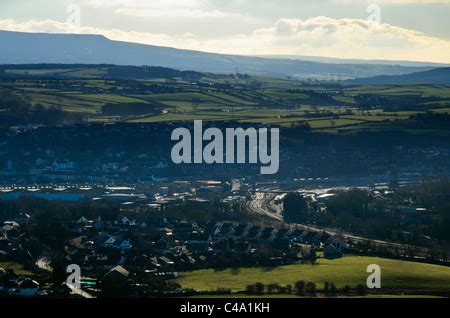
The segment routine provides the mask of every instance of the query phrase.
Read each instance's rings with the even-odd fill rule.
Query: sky
[[[0,30],[32,32],[101,34],[111,39],[132,42],[221,53],[251,55],[302,55],[366,59],[403,60],[450,63],[450,0],[257,0],[0,0]]]

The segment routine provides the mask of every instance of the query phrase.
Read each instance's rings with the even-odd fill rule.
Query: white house
[[[52,168],[55,170],[70,170],[75,168],[75,166],[74,162],[70,162],[67,160],[63,161],[54,161],[52,164]]]
[[[115,239],[117,238],[115,238],[111,236],[112,237],[110,237],[102,244],[106,247],[110,247],[114,246],[117,240]]]
[[[83,217],[80,218],[77,222],[77,224],[88,224],[89,222],[89,220],[83,216]]]
[[[130,241],[128,240],[123,240],[121,244],[116,246],[117,248],[122,249],[131,249],[132,247],[132,245]]]

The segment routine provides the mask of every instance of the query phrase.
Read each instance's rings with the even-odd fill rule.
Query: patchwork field
[[[123,121],[137,123],[167,121],[190,121],[196,119],[216,121],[231,120],[245,122],[291,126],[307,122],[312,129],[333,132],[347,132],[369,129],[382,122],[381,129],[387,125],[394,129],[392,122],[408,119],[412,115],[429,111],[437,113],[449,113],[450,101],[450,86],[438,85],[342,86],[337,83],[302,82],[285,79],[243,75],[187,74],[174,70],[162,69],[104,66],[76,66],[72,67],[30,66],[30,70],[23,66],[19,69],[5,70],[6,74],[24,78],[0,78],[0,93],[4,93],[19,96],[28,101],[34,106],[56,107],[68,112],[84,116],[86,121],[99,122]],[[157,104],[160,110],[146,115],[137,115],[110,117],[102,114],[102,107],[109,103],[124,106],[137,103],[142,105],[149,104]]]

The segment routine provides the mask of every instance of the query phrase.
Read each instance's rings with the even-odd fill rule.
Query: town
[[[318,258],[337,259],[346,254],[379,256],[446,263],[448,259],[447,248],[441,245],[437,239],[421,236],[415,239],[399,228],[388,242],[380,242],[376,233],[365,233],[366,239],[344,231],[328,230],[316,221],[295,219],[290,223],[290,205],[302,206],[299,200],[305,200],[308,210],[318,215],[334,208],[333,198],[348,195],[336,189],[296,190],[301,195],[298,199],[292,192],[284,192],[271,185],[249,184],[242,180],[226,181],[187,181],[159,182],[157,186],[132,188],[128,186],[90,187],[63,186],[45,187],[3,187],[2,207],[9,207],[9,212],[2,214],[3,227],[0,243],[0,262],[14,262],[25,265],[33,274],[22,276],[12,270],[2,270],[2,282],[0,292],[27,296],[66,295],[73,293],[86,297],[129,296],[136,297],[190,295],[200,293],[226,294],[232,292],[226,288],[208,291],[187,289],[176,283],[185,272],[211,268],[220,269],[257,266],[274,267],[303,262],[314,264]],[[402,199],[393,197],[394,191],[368,190],[373,211],[382,208],[393,218],[409,219],[408,223],[424,222],[429,212],[422,206],[404,205]],[[70,290],[65,283],[66,267],[73,263],[81,268],[81,290]],[[279,286],[279,290],[286,293],[286,288]],[[248,293],[255,292],[250,285]]]

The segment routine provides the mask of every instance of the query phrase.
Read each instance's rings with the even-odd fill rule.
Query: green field
[[[438,85],[339,86],[320,83],[303,82],[287,79],[253,76],[237,78],[233,75],[204,74],[194,82],[182,77],[155,77],[141,78],[147,71],[141,68],[120,68],[124,73],[117,73],[117,66],[78,66],[64,68],[42,69],[30,66],[30,69],[16,69],[6,70],[7,74],[23,75],[23,79],[5,79],[0,82],[0,90],[10,94],[19,95],[30,102],[32,106],[59,107],[64,111],[83,116],[88,122],[104,122],[123,121],[137,123],[168,121],[191,121],[197,119],[216,121],[225,121],[232,120],[241,122],[279,125],[287,127],[301,123],[307,122],[312,129],[330,132],[353,132],[370,129],[395,129],[400,121],[408,119],[412,115],[429,111],[440,113],[450,113],[450,86]],[[124,105],[135,103],[156,103],[162,108],[159,113],[151,112],[147,115],[110,118],[102,114],[102,106],[111,103]],[[390,104],[383,104],[388,111],[383,111],[380,100],[398,101],[404,98],[407,100],[400,110],[389,108]],[[120,77],[109,78],[110,71]],[[410,105],[409,100],[416,101],[415,105]],[[361,102],[367,95],[372,98]],[[135,73],[138,79],[132,79]]]
[[[34,274],[30,272],[26,270],[25,270],[23,265],[13,262],[0,262],[0,268],[5,269],[12,269],[18,275],[28,276],[32,276]]]
[[[382,298],[385,299],[425,299],[423,298],[430,299],[445,298],[447,297],[428,295],[394,295],[380,294],[378,295],[350,296],[336,296],[336,298],[341,298],[376,299]],[[203,295],[190,297],[193,298],[222,299],[257,299],[261,297],[256,295],[236,294],[230,294],[228,295],[211,295],[205,296]],[[318,295],[312,297],[310,296],[304,296],[292,294],[278,294],[276,295],[264,295],[264,298],[271,299],[291,299],[310,298],[325,297]]]
[[[307,264],[299,264],[282,266],[274,268],[253,268],[229,269],[221,271],[216,271],[209,269],[183,273],[181,278],[176,281],[184,288],[190,288],[200,291],[214,291],[220,288],[229,289],[233,292],[245,291],[247,285],[259,282],[266,284],[278,283],[282,286],[294,285],[296,281],[302,280],[316,283],[318,289],[322,289],[325,282],[332,282],[339,288],[343,288],[346,284],[353,288],[359,285],[366,285],[367,276],[366,267],[371,264],[376,264],[381,267],[382,283],[382,292],[387,294],[391,293],[402,292],[409,294],[430,295],[450,292],[450,268],[442,266],[370,257],[360,257],[352,256],[334,260],[319,259],[315,265]]]

